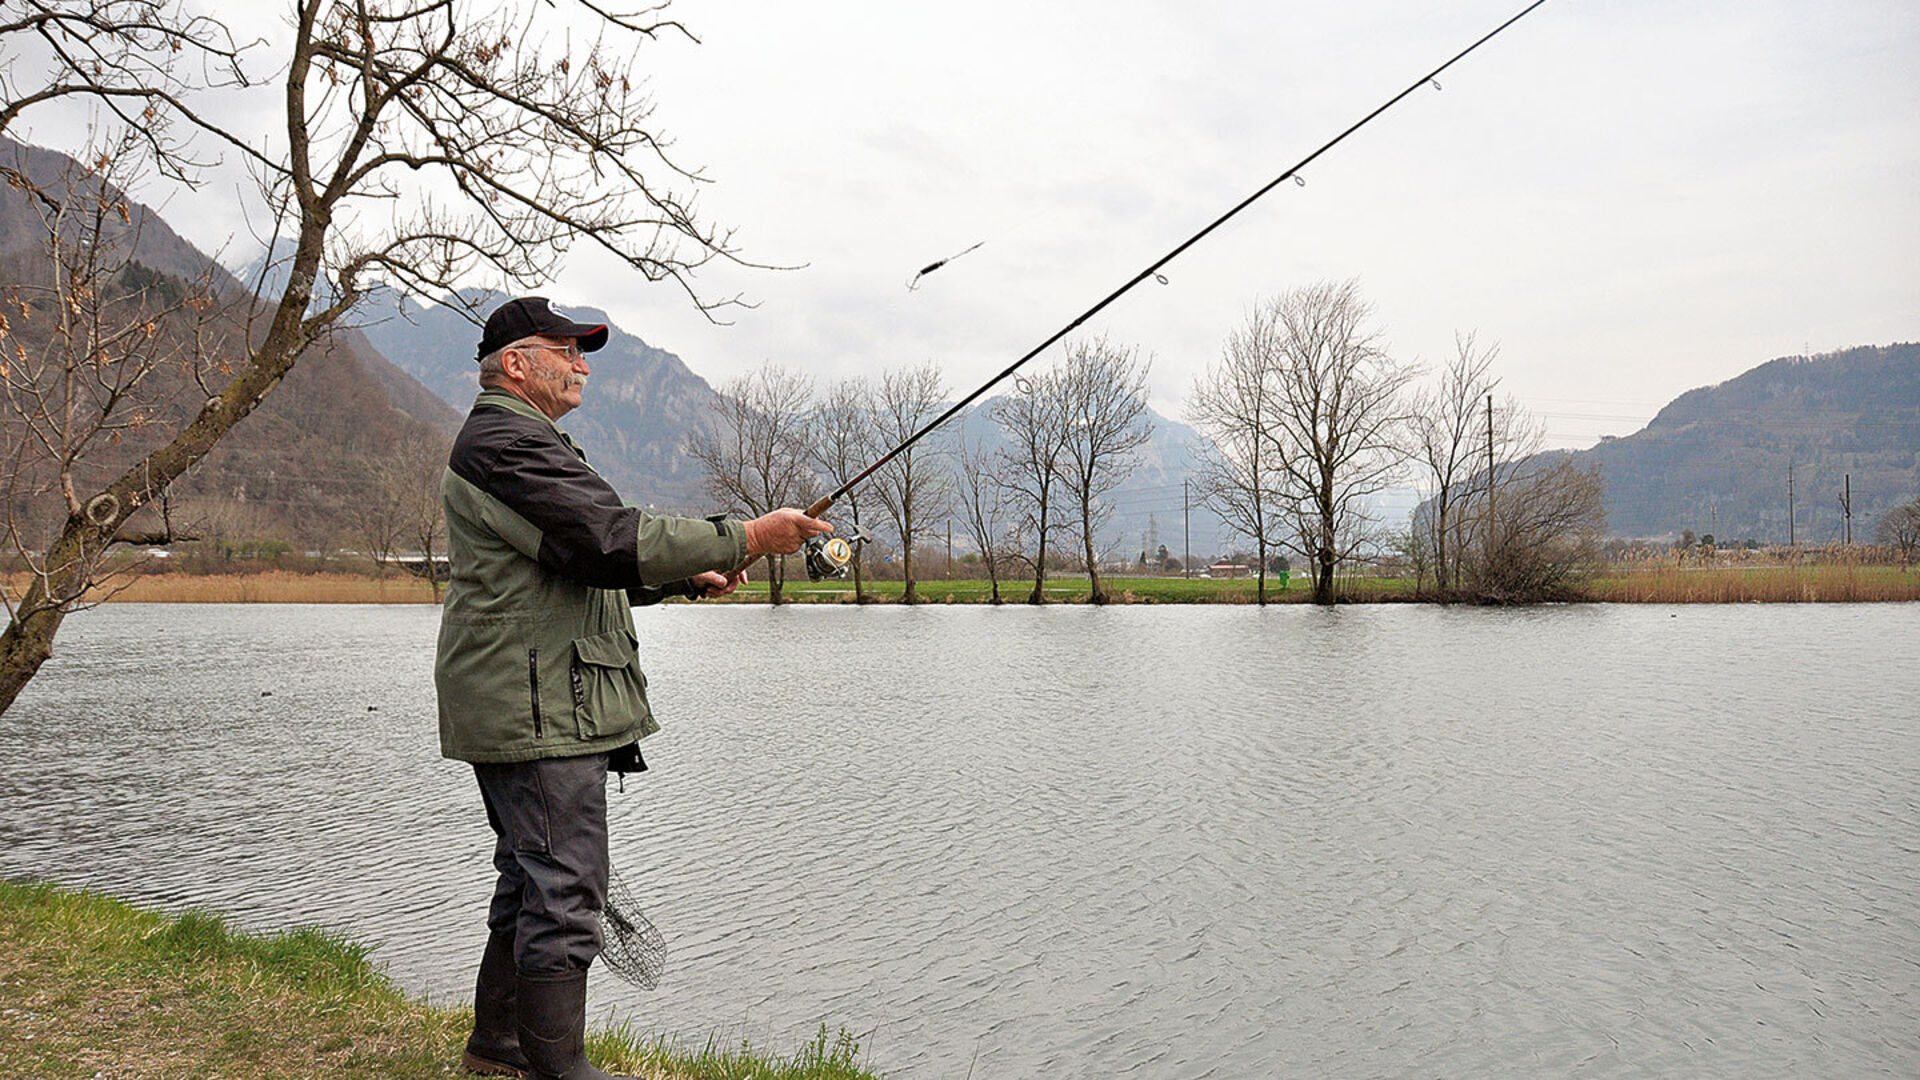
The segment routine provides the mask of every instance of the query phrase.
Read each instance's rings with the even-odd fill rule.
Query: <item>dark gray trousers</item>
[[[585,971],[602,951],[600,916],[608,889],[609,865],[606,808],[607,754],[594,754],[517,763],[473,765],[490,824],[497,837],[493,862],[499,874],[487,922],[493,933],[514,934],[514,963],[519,970],[534,973]]]

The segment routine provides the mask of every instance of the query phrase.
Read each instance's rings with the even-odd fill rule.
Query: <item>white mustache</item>
[[[568,377],[565,384],[567,388],[584,387],[588,381],[589,375],[574,373]]]

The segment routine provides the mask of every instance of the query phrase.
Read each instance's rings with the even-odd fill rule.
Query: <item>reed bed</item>
[[[432,603],[436,601],[431,585],[423,579],[397,574],[385,577],[339,572],[303,573],[272,571],[208,575],[173,573],[129,576],[115,581],[97,598],[109,602],[188,603],[292,603],[315,604],[358,603]],[[13,582],[16,597],[25,590],[25,578]]]
[[[1774,603],[1891,602],[1920,600],[1920,571],[1885,565],[1803,563],[1796,565],[1752,566],[1717,566],[1677,565],[1613,568],[1587,582],[1585,590],[1592,599],[1607,602],[1646,603]]]

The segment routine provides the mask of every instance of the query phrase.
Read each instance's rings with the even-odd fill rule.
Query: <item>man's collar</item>
[[[504,408],[525,417],[542,420],[552,425],[559,431],[557,423],[527,401],[505,390],[490,387],[482,389],[475,401],[475,406],[488,405]]]
[[[475,400],[474,407],[489,406],[502,408],[528,418],[547,422],[556,432],[564,444],[585,461],[587,455],[571,438],[569,434],[552,419],[528,402],[507,391],[496,388],[484,388]]]

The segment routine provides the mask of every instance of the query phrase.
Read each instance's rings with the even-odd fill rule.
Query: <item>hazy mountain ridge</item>
[[[1717,385],[1694,389],[1675,398],[1640,431],[1572,454],[1576,462],[1599,466],[1607,483],[1608,528],[1616,536],[1664,538],[1688,529],[1727,541],[1751,538],[1767,543],[1788,540],[1788,472],[1793,469],[1795,539],[1805,544],[1840,540],[1844,528],[1838,497],[1851,473],[1855,541],[1871,540],[1874,521],[1889,508],[1920,493],[1920,343],[1856,347],[1819,356],[1778,358]]]
[[[589,358],[593,372],[583,406],[562,420],[595,465],[624,496],[642,504],[703,513],[709,503],[698,464],[681,451],[688,436],[707,427],[715,416],[719,393],[676,354],[654,346],[613,323],[604,311],[554,298],[577,321],[608,323],[609,344]],[[477,392],[475,352],[481,329],[451,303],[426,306],[386,293],[374,301],[362,331],[399,367],[450,404],[464,410]],[[1189,427],[1153,414],[1154,439],[1142,449],[1139,468],[1109,499],[1116,510],[1107,534],[1119,550],[1134,547],[1151,514],[1157,514],[1163,539],[1177,550],[1181,479],[1191,473],[1199,435]],[[928,437],[931,446],[953,448],[958,438],[998,447],[1001,439],[990,420],[991,398],[955,418],[950,429]],[[1195,509],[1195,551],[1215,551],[1218,528],[1211,515]],[[487,312],[508,298],[504,294],[480,291],[461,294],[460,302]],[[866,525],[877,525],[878,503],[862,512]]]

